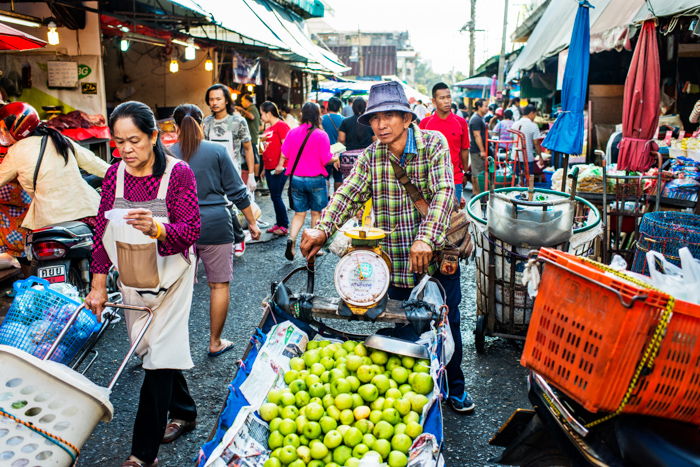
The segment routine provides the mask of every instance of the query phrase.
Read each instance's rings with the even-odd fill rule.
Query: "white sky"
[[[433,69],[440,73],[448,72],[453,69],[468,73],[468,33],[458,31],[469,19],[469,0],[326,0],[335,11],[323,18],[328,24],[338,30],[351,30],[356,31],[359,25],[361,31],[409,31],[411,42],[416,51],[424,58],[432,62]],[[475,33],[475,68],[492,55],[500,53],[504,0],[477,0],[476,29],[483,29]],[[509,15],[508,36],[514,29],[521,9],[524,4],[529,4],[531,0],[509,0]],[[512,47],[508,38],[506,50],[510,51]]]

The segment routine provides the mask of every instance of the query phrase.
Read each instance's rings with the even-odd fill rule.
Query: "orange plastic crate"
[[[631,284],[572,255],[556,250],[542,248],[538,255],[559,265],[545,264],[521,360],[521,364],[539,373],[591,412],[613,412],[619,407],[644,350],[668,301],[668,295]],[[641,378],[624,412],[643,414],[685,421],[700,425],[700,307],[689,303],[676,301],[673,314],[651,372]],[[626,308],[615,293],[603,286],[613,288],[628,305],[635,296],[646,296]]]

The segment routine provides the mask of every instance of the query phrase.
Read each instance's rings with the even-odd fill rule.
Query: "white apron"
[[[154,316],[152,324],[135,352],[143,359],[143,369],[190,369],[193,365],[190,353],[188,329],[196,261],[191,247],[187,250],[187,258],[181,254],[162,256],[158,254],[157,241],[128,224],[108,221],[103,238],[103,243],[108,256],[119,273],[119,288],[122,294],[124,303],[137,306],[147,306],[153,310]],[[150,209],[155,220],[165,224],[169,222],[165,200],[173,166],[180,161],[168,156],[166,169],[162,177],[156,199],[144,202],[134,202],[124,199],[124,185],[125,163],[121,161],[117,170],[114,209]],[[126,310],[126,320],[130,339],[134,339],[147,319],[142,312]]]

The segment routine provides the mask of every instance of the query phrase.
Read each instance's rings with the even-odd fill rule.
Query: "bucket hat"
[[[386,112],[397,111],[411,114],[414,120],[417,118],[411,109],[402,85],[398,82],[394,81],[387,82],[373,85],[370,90],[366,111],[362,115],[358,117],[358,122],[369,127],[369,121],[373,114],[381,112]]]

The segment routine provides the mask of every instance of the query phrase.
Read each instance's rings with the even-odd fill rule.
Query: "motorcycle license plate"
[[[50,283],[59,283],[66,282],[66,269],[65,265],[55,265],[57,266],[40,267],[37,272],[39,277],[46,280]]]

